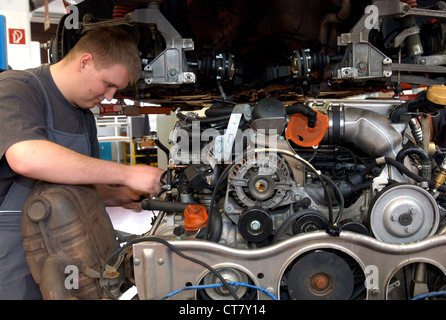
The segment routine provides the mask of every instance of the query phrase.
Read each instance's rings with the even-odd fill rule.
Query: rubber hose
[[[403,149],[399,151],[396,157],[396,160],[402,163],[404,163],[404,161],[405,157],[411,154],[416,154],[420,157],[422,161],[429,161],[429,157],[427,153],[423,150],[416,146],[410,146],[408,147]]]
[[[420,182],[427,181],[429,186],[431,189],[435,189],[435,185],[434,181],[430,180],[428,180],[416,174],[411,171],[400,162],[396,160],[391,158],[385,157],[384,159],[386,164],[389,164],[395,166],[398,170],[406,175],[410,178],[418,182]],[[446,186],[442,185],[437,189],[442,192],[446,192]]]
[[[208,240],[216,243],[220,240],[222,232],[223,226],[221,213],[217,210],[213,210],[213,213],[211,219],[212,219],[211,224],[211,228]]]
[[[233,106],[229,107],[222,107],[210,108],[205,111],[205,115],[208,117],[216,117],[227,116],[229,117],[233,111]]]
[[[142,209],[147,210],[161,211],[170,212],[183,212],[189,204],[180,202],[167,201],[148,199],[144,199],[141,203],[141,205]]]
[[[158,139],[153,140],[158,147],[159,148],[166,154],[169,159],[169,154],[170,152],[168,148]]]
[[[316,125],[317,117],[317,112],[313,110],[313,109],[305,105],[298,103],[296,103],[291,106],[286,108],[286,112],[288,115],[297,113],[301,114],[307,118],[308,120],[308,127],[312,128]]]

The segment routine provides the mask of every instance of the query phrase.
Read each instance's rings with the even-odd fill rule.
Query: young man
[[[107,28],[99,28],[90,31],[80,39],[69,53],[59,62],[51,66],[45,65],[28,71],[7,71],[0,74],[0,275],[0,299],[40,299],[40,291],[31,276],[25,260],[20,227],[20,212],[32,187],[37,180],[65,184],[96,184],[106,205],[124,205],[139,199],[142,194],[157,194],[160,190],[160,178],[163,170],[149,166],[129,166],[109,161],[100,160],[95,121],[90,109],[105,98],[111,100],[116,91],[136,82],[141,72],[141,63],[138,50],[133,40],[122,30]],[[119,185],[124,187],[110,189],[107,185]]]

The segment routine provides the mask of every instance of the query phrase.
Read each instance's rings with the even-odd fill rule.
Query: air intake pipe
[[[349,144],[371,156],[378,157],[384,156],[394,158],[402,148],[402,135],[392,125],[390,120],[380,114],[370,110],[352,107],[345,108],[341,106],[331,106],[328,112],[329,122],[329,127],[322,142],[333,145],[344,145]]]

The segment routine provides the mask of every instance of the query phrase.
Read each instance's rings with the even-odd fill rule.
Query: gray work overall
[[[17,175],[6,196],[0,206],[0,300],[11,299],[17,300],[28,299],[42,299],[39,288],[32,277],[25,258],[25,253],[23,247],[23,239],[21,233],[21,210],[36,180]],[[48,140],[88,156],[91,156],[91,147],[84,118],[84,126],[85,130],[83,134],[73,134],[54,129],[52,109],[46,92],[41,81],[36,74],[30,72],[34,77],[36,86],[42,91],[42,94],[45,100],[47,135]]]

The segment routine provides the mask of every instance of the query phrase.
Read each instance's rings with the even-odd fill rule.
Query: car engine
[[[286,58],[274,61],[274,72],[266,65],[258,77],[265,81],[260,87],[249,81],[253,75],[250,60],[240,52],[244,70],[237,63],[237,55],[223,51],[212,56],[191,57],[186,54],[194,50],[193,41],[181,37],[169,23],[162,19],[156,5],[134,11],[125,21],[125,29],[135,21],[138,29],[154,17],[162,35],[168,37],[163,50],[145,65],[142,86],[153,96],[164,94],[169,90],[199,93],[207,90],[212,96],[193,109],[180,105],[173,113],[177,119],[167,144],[157,140],[159,150],[166,153],[168,160],[167,169],[161,180],[162,193],[142,201],[142,209],[155,212],[156,217],[150,230],[144,235],[133,235],[98,259],[104,263],[101,269],[86,274],[97,279],[99,297],[117,299],[123,293],[119,285],[136,286],[139,299],[234,300],[331,300],[399,300],[441,297],[446,289],[446,260],[445,198],[446,163],[443,145],[433,139],[432,120],[442,118],[446,97],[444,82],[444,37],[445,3],[437,2],[425,7],[415,2],[394,0],[363,3],[364,10],[348,31],[337,33],[337,51],[332,46],[329,29],[321,28],[319,43],[325,49],[317,51],[318,46],[295,48]],[[351,1],[342,1],[336,20],[328,20],[339,27]],[[35,222],[38,209],[29,210]],[[83,26],[87,29],[96,23],[90,21]]]
[[[415,278],[421,268],[440,283],[444,277],[437,250],[441,250],[443,208],[442,204],[443,164],[433,165],[431,155],[420,147],[422,143],[421,129],[414,117],[396,122],[390,121],[398,112],[409,113],[410,105],[399,100],[375,101],[358,100],[343,103],[338,100],[310,100],[306,103],[286,107],[276,98],[265,98],[253,106],[245,104],[226,108],[209,108],[207,114],[228,112],[225,120],[220,116],[199,118],[195,115],[180,115],[171,138],[175,143],[170,152],[172,157],[163,199],[147,199],[143,201],[142,209],[161,211],[149,235],[167,240],[183,253],[207,262],[227,281],[247,283],[261,288],[281,299],[299,299],[402,298],[412,286],[429,285],[425,279],[419,283]],[[134,245],[135,279],[139,292],[149,299],[159,298],[181,286],[214,284],[220,282],[214,273],[197,264],[185,262],[167,246],[148,242]],[[184,291],[178,295],[185,299],[233,299],[230,292],[219,287],[193,291]],[[268,293],[248,289],[243,285],[234,287],[235,294],[246,299],[269,298]],[[399,276],[407,272],[413,274],[410,284]],[[157,281],[170,278],[173,286],[168,288]],[[197,153],[194,157],[194,138],[198,139]],[[189,155],[189,163],[183,163]]]

